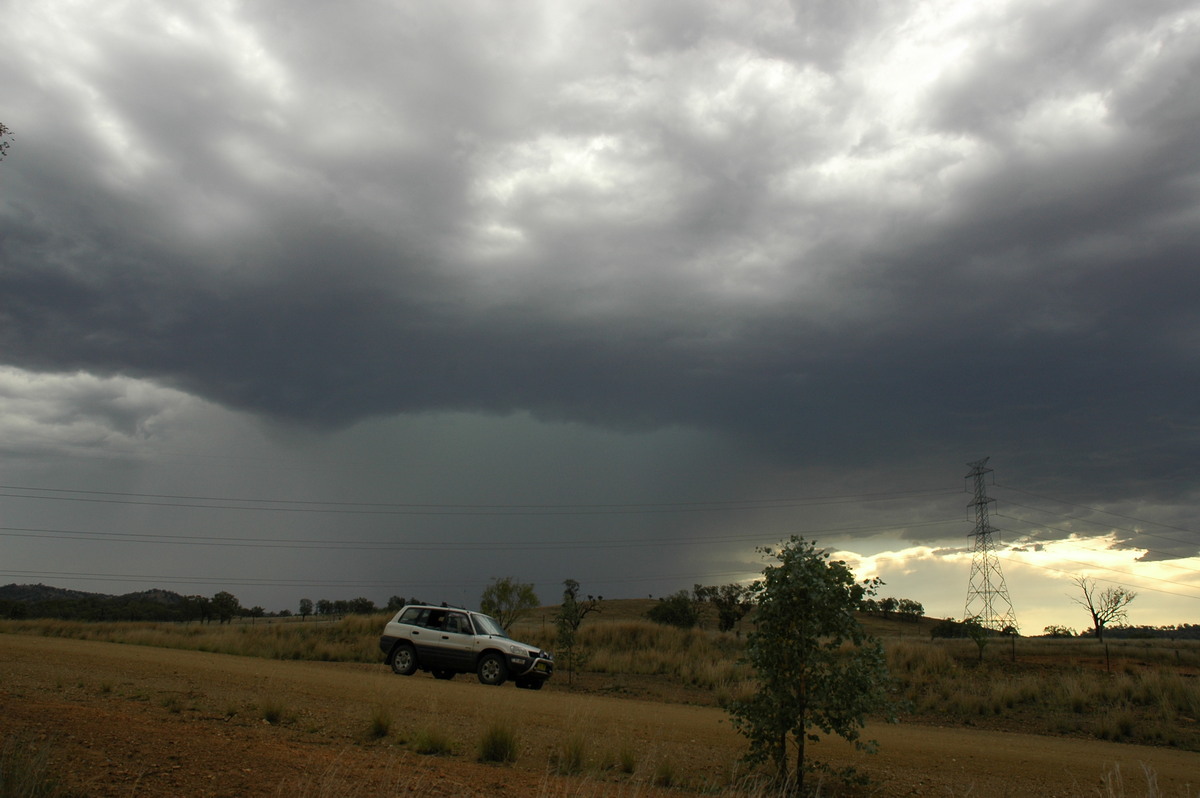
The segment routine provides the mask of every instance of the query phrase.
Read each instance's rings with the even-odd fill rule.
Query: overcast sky
[[[1023,632],[1088,623],[1068,597],[1077,574],[1138,589],[1132,623],[1200,622],[1200,269],[1200,10],[1194,2],[813,2],[89,3],[6,3],[0,39],[0,121],[12,130],[0,177],[0,581],[119,593],[159,586],[191,594],[230,590],[246,605],[294,609],[300,599],[407,596],[474,605],[488,579],[514,575],[554,604],[567,577],[606,597],[635,597],[752,577],[764,564],[755,548],[803,533],[938,616],[963,616],[974,526],[967,464],[988,456],[990,508],[1007,585]]]

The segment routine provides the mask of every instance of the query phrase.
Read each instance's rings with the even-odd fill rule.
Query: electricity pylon
[[[1001,632],[1011,627],[1015,632],[1018,628],[1012,605],[996,552],[996,547],[993,537],[994,528],[989,524],[988,513],[989,503],[995,500],[987,496],[984,476],[994,470],[985,466],[990,458],[986,458],[969,464],[972,470],[966,477],[974,480],[974,500],[969,504],[975,508],[976,516],[971,572],[965,605],[964,619],[976,618],[982,627]]]

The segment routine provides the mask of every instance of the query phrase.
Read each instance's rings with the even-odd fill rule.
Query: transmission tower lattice
[[[989,504],[995,500],[986,495],[985,475],[994,470],[985,466],[990,458],[967,464],[973,470],[964,478],[973,479],[974,498],[970,505],[975,508],[976,520],[971,571],[965,606],[964,619],[976,618],[983,627],[997,631],[1003,631],[1010,628],[1014,631],[1018,629],[1011,601],[1000,566],[993,534],[996,530],[990,525],[988,514]]]

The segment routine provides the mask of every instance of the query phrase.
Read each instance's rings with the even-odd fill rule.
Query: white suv
[[[484,614],[455,608],[420,605],[409,605],[402,608],[387,624],[378,643],[394,673],[407,676],[419,669],[431,672],[437,679],[450,679],[459,673],[477,673],[480,683],[499,686],[511,677],[519,688],[540,689],[553,673],[553,659],[551,654],[536,647],[512,640],[495,620]]]

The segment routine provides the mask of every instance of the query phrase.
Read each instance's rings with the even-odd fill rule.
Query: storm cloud
[[[50,406],[77,400],[122,435],[153,439],[188,402],[290,435],[333,441],[365,425],[452,418],[510,420],[519,428],[625,436],[628,458],[690,435],[718,455],[697,491],[763,496],[800,474],[822,476],[816,491],[867,494],[869,485],[958,487],[966,462],[990,455],[1012,485],[1192,527],[1196,496],[1200,269],[1200,14],[1192,3],[796,3],[353,3],[35,4],[9,9],[0,49],[0,112],[17,139],[0,169],[0,356],[11,381],[63,380]],[[41,399],[32,411],[27,388],[9,388],[4,411],[57,436]],[[143,392],[118,413],[70,376]],[[1178,531],[1163,545],[1175,556],[1196,555],[1195,532]],[[637,500],[675,495],[643,482]],[[598,460],[595,480],[621,484]],[[739,479],[716,471],[740,462]]]

